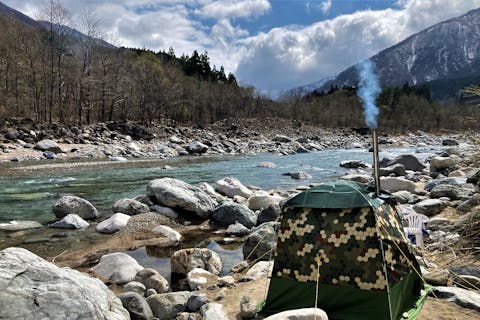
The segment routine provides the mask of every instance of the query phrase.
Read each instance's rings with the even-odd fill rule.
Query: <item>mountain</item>
[[[470,11],[462,16],[445,21],[432,26],[416,34],[393,46],[382,51],[370,58],[376,65],[377,72],[382,86],[400,86],[407,82],[416,85],[434,82],[437,88],[449,89],[448,83],[465,83],[458,79],[480,79],[480,8]],[[351,66],[339,74],[334,80],[328,81],[318,89],[326,92],[331,86],[355,85],[358,81],[358,76],[355,66]],[[433,96],[445,98],[446,92],[432,92]],[[438,83],[443,83],[439,87]]]
[[[50,24],[49,22],[41,20],[37,21],[12,8],[7,6],[0,1],[0,14],[13,19],[20,22],[24,25],[30,28],[35,29],[42,29],[49,30]],[[62,26],[60,27],[56,27],[55,30],[61,30],[67,34],[71,35],[75,40],[81,42],[85,42],[92,38],[75,29],[67,26]],[[103,40],[94,38],[93,40],[96,45],[103,47],[112,49],[117,47]]]
[[[31,28],[39,29],[43,27],[38,23],[38,22],[33,19],[14,9],[7,6],[1,2],[0,3],[0,14],[14,19]]]
[[[320,80],[314,83],[309,84],[302,86],[297,87],[286,91],[282,96],[302,96],[302,97],[312,92],[318,88],[322,87],[324,84],[335,79],[335,77],[331,76],[332,77],[327,77]]]
[[[73,28],[67,26],[61,25],[55,25],[54,23],[54,30],[58,30],[56,31],[66,34],[64,35],[69,35],[78,41],[82,42],[86,42],[91,40],[93,39],[95,45],[99,45],[98,46],[107,48],[112,49],[116,48],[115,46],[101,39],[96,38],[92,38],[77,30]],[[50,22],[41,20],[37,21],[41,26],[47,30],[49,30],[50,26]]]

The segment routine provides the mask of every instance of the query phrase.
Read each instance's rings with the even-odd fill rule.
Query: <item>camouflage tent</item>
[[[314,187],[290,199],[284,204],[272,276],[266,301],[261,313],[268,315],[286,310],[317,306],[326,311],[330,319],[375,320],[390,319],[415,318],[421,307],[420,291],[421,283],[419,276],[413,269],[420,270],[414,256],[409,249],[399,218],[390,198],[375,197],[362,185],[352,182],[340,181]],[[411,308],[418,302],[418,308]]]

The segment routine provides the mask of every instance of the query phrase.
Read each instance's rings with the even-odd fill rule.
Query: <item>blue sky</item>
[[[337,74],[346,68],[434,24],[463,14],[472,9],[480,7],[480,0],[236,0],[57,0],[74,14],[73,27],[81,28],[81,12],[88,8],[95,11],[101,23],[101,30],[106,40],[120,46],[148,48],[157,51],[173,47],[177,55],[190,54],[194,51],[208,51],[211,63],[217,66],[223,65],[227,72],[233,72],[242,85],[252,85],[262,92],[275,95],[284,90],[311,83]],[[0,0],[6,4],[35,18],[44,1],[36,0]]]

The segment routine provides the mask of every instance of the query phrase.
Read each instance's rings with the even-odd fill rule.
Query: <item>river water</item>
[[[168,161],[131,161],[124,163],[113,163],[95,166],[81,167],[73,167],[63,166],[55,169],[35,170],[15,170],[15,166],[24,166],[23,162],[0,172],[0,222],[15,220],[34,220],[46,223],[56,219],[50,208],[62,194],[71,194],[87,199],[98,209],[101,216],[112,215],[111,206],[116,200],[126,197],[133,197],[145,193],[147,183],[151,180],[164,177],[173,177],[194,184],[203,181],[213,184],[220,179],[229,176],[234,176],[247,185],[254,185],[266,190],[279,187],[288,188],[331,180],[347,173],[348,169],[339,167],[340,161],[354,159],[372,163],[372,154],[362,149],[352,149],[348,150],[330,150],[285,156],[271,154],[216,158],[180,158]],[[392,158],[400,154],[414,153],[421,161],[440,149],[425,148],[420,150],[410,148],[390,148],[381,150],[380,157]],[[303,171],[312,175],[312,179],[304,180],[295,180],[281,174],[296,171]],[[263,161],[274,162],[276,168],[267,168],[257,167],[257,163]],[[168,170],[163,168],[167,162],[173,168]]]

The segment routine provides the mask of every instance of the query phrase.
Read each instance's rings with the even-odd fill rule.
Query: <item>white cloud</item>
[[[209,18],[221,19],[224,18],[240,18],[257,17],[262,15],[271,9],[271,5],[268,0],[220,0],[208,4],[204,6],[200,9],[196,11],[198,15]]]
[[[272,29],[268,32],[248,39],[246,52],[238,66],[236,74],[238,79],[243,83],[251,84],[267,92],[273,92],[315,82],[323,78],[334,75],[353,64],[403,40],[410,35],[439,22],[465,13],[469,10],[480,6],[480,0],[457,1],[445,0],[409,0],[403,2],[403,7],[396,10],[392,9],[374,11],[368,10],[340,16],[301,28],[284,27]]]
[[[329,11],[332,5],[332,0],[326,0],[328,1],[323,1],[320,5],[321,9],[323,13],[324,14],[328,14]]]

